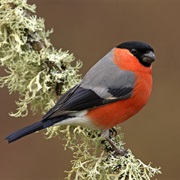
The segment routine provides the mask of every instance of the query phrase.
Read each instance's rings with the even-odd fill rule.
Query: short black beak
[[[145,63],[150,65],[150,64],[156,60],[155,54],[151,51],[149,51],[149,52],[144,54],[142,57],[142,61]]]

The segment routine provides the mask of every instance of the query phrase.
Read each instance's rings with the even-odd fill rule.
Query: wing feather
[[[114,102],[118,100],[126,99],[131,97],[134,86],[136,79],[134,73],[129,71],[119,69],[112,61],[113,57],[113,48],[110,52],[91,68],[83,79],[81,83],[75,86],[62,96],[58,101],[54,107],[47,112],[43,119],[48,119],[54,117],[61,116],[73,112],[90,109]]]

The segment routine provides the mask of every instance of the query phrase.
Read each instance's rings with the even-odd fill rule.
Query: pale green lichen
[[[7,86],[9,93],[18,92],[20,97],[16,103],[18,104],[17,112],[12,114],[14,116],[27,116],[29,107],[33,113],[35,113],[40,110],[40,112],[44,113],[53,106],[59,96],[65,92],[80,80],[80,76],[78,71],[82,64],[80,61],[77,61],[75,67],[71,66],[71,62],[75,60],[73,55],[61,50],[57,50],[53,47],[48,38],[52,31],[45,31],[44,20],[36,17],[33,13],[35,12],[35,5],[28,5],[25,0],[0,0],[0,66],[4,68],[6,72],[6,76],[0,78],[0,86],[2,87]],[[55,136],[64,135],[65,142],[65,148],[70,148],[73,152],[74,158],[71,162],[73,167],[70,171],[66,171],[68,180],[72,179],[79,180],[83,179],[92,180],[98,179],[99,180],[128,180],[148,180],[156,174],[161,173],[159,168],[152,168],[150,164],[146,165],[134,156],[130,150],[128,150],[128,157],[115,155],[110,145],[101,138],[100,131],[91,130],[83,127],[64,126],[60,127],[49,127],[46,134],[49,139]],[[111,138],[118,148],[121,148],[124,144],[122,140],[123,136],[121,132],[120,134]]]
[[[127,156],[122,156],[116,155],[111,147],[107,142],[102,139],[100,131],[88,129],[88,128],[77,126],[78,127],[68,126],[62,126],[60,127],[56,126],[48,129],[47,134],[46,132],[47,137],[51,138],[59,134],[64,135],[63,138],[66,142],[65,147],[71,149],[73,153],[74,160],[71,161],[72,165],[72,169],[69,171],[65,171],[68,175],[66,179],[71,180],[71,179],[78,180],[96,180],[94,179],[103,180],[149,180],[157,174],[161,174],[160,168],[152,168],[151,164],[145,165],[142,161],[138,159],[132,154],[131,150],[128,150]],[[112,140],[118,148],[122,148],[124,146],[123,137],[123,133],[118,133],[118,135],[113,137]],[[117,129],[120,130],[120,128]]]
[[[13,116],[27,116],[29,106],[33,113],[35,113],[39,110],[44,113],[53,106],[57,99],[55,92],[55,88],[58,95],[61,95],[78,82],[79,82],[80,78],[78,71],[82,64],[80,61],[76,61],[75,67],[71,67],[71,62],[75,60],[73,55],[63,51],[54,49],[48,38],[49,34],[53,31],[45,31],[44,20],[33,15],[35,11],[35,5],[28,5],[25,0],[0,0],[0,66],[3,66],[6,70],[8,76],[0,77],[0,87],[7,86],[10,93],[14,92],[18,92],[20,96],[19,100],[16,103],[18,107],[16,113],[12,113]]]

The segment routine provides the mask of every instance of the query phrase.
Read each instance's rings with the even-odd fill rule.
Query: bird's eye
[[[135,49],[131,49],[131,53],[135,55],[136,53],[137,55],[137,50]]]

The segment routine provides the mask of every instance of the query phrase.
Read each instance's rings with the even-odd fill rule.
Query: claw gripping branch
[[[16,102],[18,107],[16,113],[12,113],[13,116],[26,116],[28,113],[28,107],[35,113],[40,110],[44,113],[53,106],[56,100],[56,95],[61,95],[80,80],[80,76],[78,72],[82,64],[80,61],[76,61],[75,67],[71,66],[71,62],[75,59],[73,55],[61,50],[57,50],[53,47],[48,38],[52,31],[45,31],[44,20],[35,16],[35,5],[28,5],[25,0],[0,0],[0,66],[4,68],[6,72],[6,76],[0,78],[0,86],[2,87],[6,86],[9,90],[9,93],[18,92],[20,97],[18,101]],[[146,165],[132,154],[130,150],[128,150],[128,157],[115,155],[110,145],[100,137],[100,131],[95,131],[82,127],[62,126],[64,127],[52,127],[48,129],[46,134],[50,138],[60,134],[64,137],[66,141],[65,146],[71,149],[74,155],[74,160],[72,160],[72,169],[66,173],[68,173],[67,179],[72,179],[79,180],[83,179],[88,180],[96,179],[101,180],[124,180],[128,179],[135,180],[148,180],[156,174],[160,173],[160,168],[152,168],[150,164]],[[111,138],[111,140],[118,148],[122,148],[123,143],[122,138],[122,134],[121,134]]]

